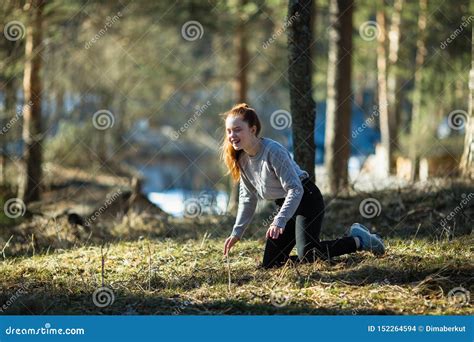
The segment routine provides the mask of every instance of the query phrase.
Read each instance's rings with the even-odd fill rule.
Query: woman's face
[[[250,128],[247,122],[246,122],[239,116],[228,116],[225,122],[226,128],[227,139],[232,145],[235,150],[248,149],[248,147],[251,147],[254,141],[256,131],[256,127],[254,126]]]

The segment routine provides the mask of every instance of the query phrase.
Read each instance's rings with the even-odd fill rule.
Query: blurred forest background
[[[168,1],[4,0],[0,10],[0,206],[0,249],[5,263],[10,257],[39,255],[121,240],[140,241],[145,238],[189,239],[203,242],[212,237],[216,247],[231,230],[236,209],[237,185],[232,185],[218,153],[224,134],[222,114],[236,103],[246,102],[257,111],[263,124],[263,135],[283,143],[323,191],[328,206],[326,235],[343,233],[353,221],[361,221],[389,237],[406,239],[426,238],[430,241],[446,241],[472,234],[474,186],[473,137],[474,46],[473,41],[474,4],[468,0],[453,1],[437,0],[322,0],[312,1],[250,0]],[[255,241],[274,207],[263,200],[247,236]],[[5,267],[3,275],[17,285],[21,281]],[[450,288],[462,281],[472,284],[472,278],[461,278],[445,285]],[[423,280],[429,272],[415,275]]]

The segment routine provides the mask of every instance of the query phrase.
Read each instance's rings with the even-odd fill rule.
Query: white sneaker
[[[370,233],[369,229],[363,225],[358,223],[354,223],[350,229],[350,236],[354,237],[358,237],[360,241],[360,246],[362,250],[370,251],[376,255],[382,255],[385,253],[385,249],[384,244],[381,238],[375,234]]]

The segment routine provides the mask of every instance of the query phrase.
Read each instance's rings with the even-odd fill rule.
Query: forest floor
[[[474,313],[470,294],[474,289],[473,239],[472,228],[474,214],[473,185],[461,180],[433,180],[429,183],[409,187],[366,193],[360,192],[334,198],[325,196],[326,212],[322,239],[329,239],[346,234],[352,222],[361,222],[384,237],[387,249],[385,256],[376,257],[366,251],[308,264],[289,263],[282,268],[267,270],[259,268],[264,246],[265,225],[274,209],[270,207],[255,216],[242,241],[234,247],[228,260],[222,257],[223,241],[232,228],[233,216],[201,216],[190,219],[181,219],[130,211],[123,215],[101,221],[88,230],[80,225],[69,222],[67,217],[41,214],[47,207],[50,213],[63,210],[66,199],[87,203],[86,199],[71,194],[100,194],[104,197],[118,187],[113,181],[92,185],[77,179],[66,187],[53,186],[46,196],[50,200],[37,207],[35,211],[1,229],[0,238],[0,314],[102,314],[123,315],[146,314],[333,314],[342,315],[389,314],[467,315]],[[376,216],[369,213],[361,214],[360,204],[368,199],[376,202]],[[53,191],[69,191],[55,204]]]

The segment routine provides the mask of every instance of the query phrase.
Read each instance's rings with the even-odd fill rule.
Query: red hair
[[[238,159],[243,150],[235,150],[232,145],[229,141],[225,132],[223,141],[221,147],[221,158],[224,162],[228,170],[228,174],[230,174],[234,182],[238,181],[240,177],[240,169],[238,163]],[[223,114],[224,118],[224,122],[229,116],[238,116],[244,121],[251,127],[256,126],[256,136],[258,136],[261,130],[261,124],[256,112],[253,108],[250,108],[246,103],[242,103],[234,106],[227,112]]]

